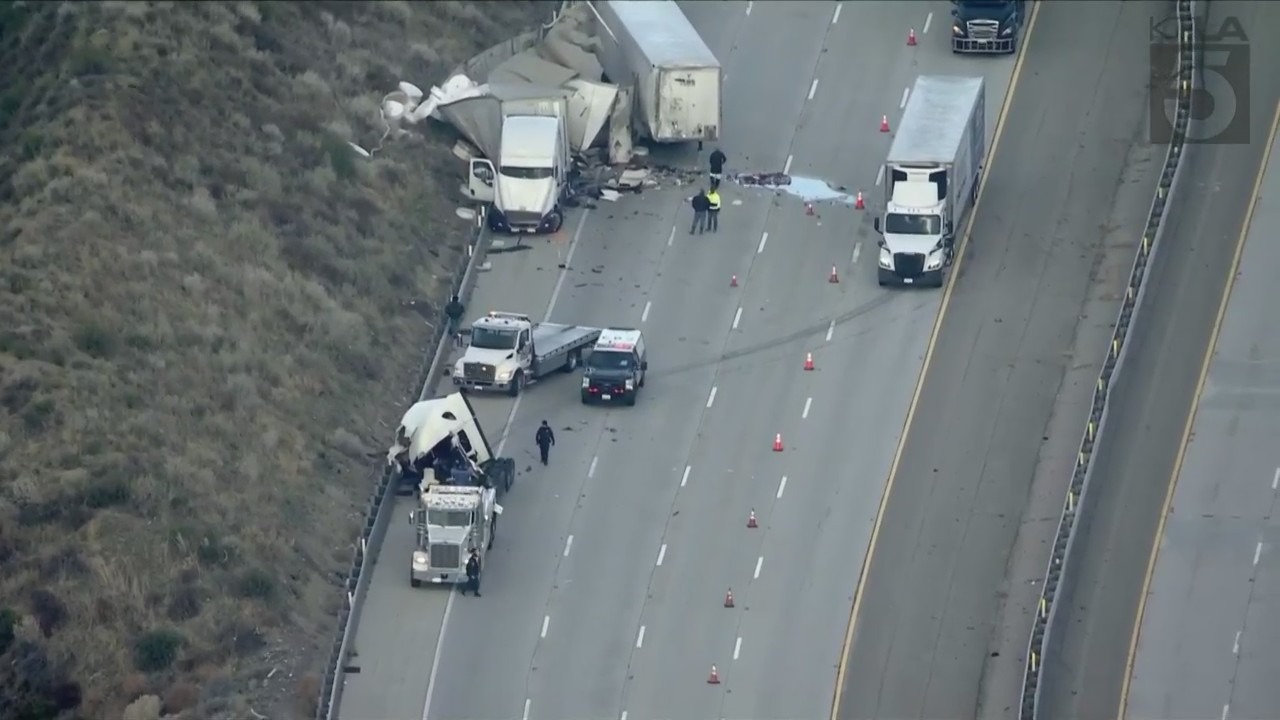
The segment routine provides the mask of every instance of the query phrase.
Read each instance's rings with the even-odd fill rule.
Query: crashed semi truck
[[[510,489],[515,474],[514,460],[496,457],[466,398],[458,392],[441,398],[418,402],[407,411],[397,431],[396,443],[388,450],[388,462],[398,468],[401,478],[417,480],[417,506],[408,519],[415,530],[415,544],[411,559],[410,582],[414,588],[424,583],[449,584],[464,581],[466,561],[473,550],[483,558],[494,542],[498,517],[503,509],[498,503],[499,495]]]
[[[985,115],[985,87],[983,77],[947,76],[918,76],[884,166],[884,213],[873,220],[875,231],[883,236],[879,239],[878,284],[910,284],[939,287],[944,284],[944,271],[954,260],[956,235],[968,209],[975,203],[986,150]]]
[[[951,44],[953,53],[980,54],[1015,53],[1018,47],[1019,35],[1027,20],[1026,2],[1022,0],[952,0],[952,25]]]
[[[491,311],[474,322],[469,330],[464,332],[469,341],[462,357],[456,361],[451,373],[454,384],[460,389],[504,391],[512,397],[518,396],[529,383],[556,371],[571,372],[580,365],[584,353],[600,336],[602,329],[532,321],[529,316],[517,313]]]
[[[633,90],[633,127],[641,136],[658,143],[673,143],[718,140],[721,123],[722,66],[674,0],[600,0],[593,3],[597,21],[598,57],[605,73],[605,81]]]

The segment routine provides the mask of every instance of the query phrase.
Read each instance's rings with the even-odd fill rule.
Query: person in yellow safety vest
[[[718,218],[721,207],[721,200],[717,189],[714,188],[707,192],[706,196],[709,203],[707,223],[708,229],[714,232],[718,232]]]

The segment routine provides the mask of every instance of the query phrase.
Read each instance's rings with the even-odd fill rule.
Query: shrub
[[[175,630],[167,629],[154,629],[143,634],[136,640],[134,648],[134,665],[141,672],[158,672],[166,670],[173,665],[185,643],[185,638]]]

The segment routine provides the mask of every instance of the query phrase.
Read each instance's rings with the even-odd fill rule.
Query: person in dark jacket
[[[445,307],[445,313],[448,323],[447,334],[456,344],[460,344],[460,334],[461,322],[465,312],[465,308],[458,295],[453,295]]]
[[[547,465],[549,457],[549,448],[555,445],[555,439],[553,431],[549,426],[546,420],[543,420],[535,436],[535,442],[539,449],[541,461],[543,465]]]
[[[704,190],[699,190],[698,194],[691,199],[691,203],[694,213],[693,223],[691,227],[690,234],[694,234],[695,231],[701,235],[705,230],[710,203]]]
[[[718,148],[711,153],[709,160],[710,170],[710,186],[712,190],[716,190],[720,185],[722,178],[724,165],[727,159],[726,155]]]
[[[476,549],[472,548],[465,569],[467,580],[462,589],[461,594],[465,596],[468,590],[472,591],[475,597],[481,597],[480,588],[481,563]]]

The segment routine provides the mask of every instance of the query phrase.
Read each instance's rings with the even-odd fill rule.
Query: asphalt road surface
[[[1160,551],[1148,593],[1127,702],[1127,717],[1136,719],[1261,718],[1273,716],[1280,705],[1280,686],[1275,682],[1280,656],[1276,643],[1280,613],[1280,572],[1274,551],[1280,538],[1273,515],[1280,493],[1280,456],[1275,441],[1280,435],[1280,318],[1273,273],[1280,264],[1280,246],[1273,241],[1280,222],[1280,155],[1273,148],[1208,371],[1197,405],[1194,422],[1160,540]]]
[[[575,376],[550,376],[517,400],[478,396],[474,402],[487,433],[523,471],[508,497],[480,599],[408,586],[410,503],[399,505],[373,577],[341,710],[342,718],[596,718],[821,717],[827,713],[860,564],[941,298],[937,291],[890,291],[876,287],[871,219],[845,199],[819,202],[808,216],[800,197],[726,184],[720,233],[689,236],[688,187],[654,190],[571,217],[561,237],[532,240],[529,250],[495,254],[471,302],[472,316],[489,309],[517,310],[558,322],[642,327],[651,351],[648,385],[635,408],[582,407]],[[864,192],[875,205],[877,172],[892,135],[877,132],[881,114],[897,122],[907,89],[919,73],[982,73],[988,81],[988,128],[993,128],[1014,62],[1006,58],[952,58],[946,44],[947,3],[755,3],[690,3],[683,7],[726,67],[724,143],[731,172],[785,170]],[[549,468],[535,467],[534,428],[546,418],[558,433]],[[818,369],[802,371],[806,352],[812,352]],[[770,451],[775,433],[782,433],[785,451]],[[910,27],[919,35],[918,47],[905,46]],[[714,663],[722,684],[705,682]],[[731,587],[737,607],[722,607]],[[753,509],[761,527],[745,527]],[[833,265],[842,282],[826,282]]]
[[[1150,277],[1143,312],[1130,340],[1126,380],[1112,396],[1107,432],[1099,442],[1088,500],[1073,557],[1071,593],[1061,598],[1054,645],[1046,651],[1042,717],[1056,719],[1117,717],[1137,612],[1158,526],[1222,296],[1263,153],[1280,90],[1280,76],[1257,70],[1280,64],[1280,46],[1264,31],[1280,27],[1280,8],[1271,3],[1214,1],[1208,26],[1216,29],[1224,17],[1237,17],[1250,34],[1252,61],[1250,116],[1251,140],[1248,144],[1207,144],[1192,146]],[[1200,718],[1199,710],[1171,708],[1168,718]],[[1186,546],[1178,554],[1214,553],[1216,545]],[[1203,717],[1220,717],[1223,701],[1218,701],[1216,709]],[[1140,715],[1153,718],[1161,711],[1142,709]],[[1233,629],[1225,640],[1227,652],[1232,649]],[[1252,545],[1245,560],[1252,561]]]
[[[972,228],[971,243],[946,310],[893,480],[855,618],[838,711],[841,719],[1003,717],[1015,711],[1030,616],[1025,611],[1047,559],[1047,519],[1056,517],[1070,466],[1049,436],[1059,426],[1071,443],[1078,440],[1097,366],[1083,382],[1077,366],[1100,360],[1123,282],[1154,187],[1148,153],[1132,149],[1146,139],[1147,44],[1133,42],[1164,9],[1165,3],[1040,3],[1000,143],[995,152]],[[1061,469],[1055,478],[1037,467],[1047,461]],[[1097,295],[1095,281],[1112,290]]]

